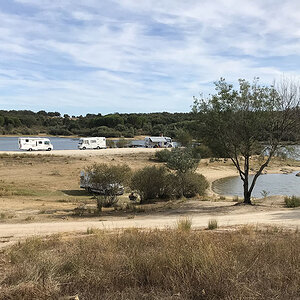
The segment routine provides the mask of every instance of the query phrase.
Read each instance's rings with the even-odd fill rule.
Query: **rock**
[[[295,175],[298,177],[300,177],[300,172],[299,172]]]

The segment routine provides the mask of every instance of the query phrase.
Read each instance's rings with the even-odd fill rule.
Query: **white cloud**
[[[208,93],[213,90],[212,82],[221,76],[231,81],[242,77],[250,80],[255,76],[261,77],[262,81],[268,83],[283,73],[299,75],[300,56],[300,20],[297,13],[300,7],[300,3],[295,0],[290,0],[283,2],[267,0],[266,1],[208,0],[196,1],[164,0],[160,1],[112,0],[99,1],[93,0],[66,0],[62,1],[46,0],[15,0],[15,5],[8,11],[0,8],[0,104],[10,110],[12,103],[17,107],[37,107],[46,109],[55,107],[58,98],[62,113],[72,111],[77,113],[123,111],[150,111],[155,110],[188,111],[192,102],[192,96],[201,91]]]

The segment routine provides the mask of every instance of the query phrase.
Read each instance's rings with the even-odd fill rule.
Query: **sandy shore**
[[[151,148],[108,148],[110,149],[90,150],[63,150],[41,151],[30,151],[32,152],[26,151],[0,151],[0,155],[3,154],[9,154],[14,155],[18,154],[33,155],[47,155],[68,156],[84,156],[82,157],[90,156],[88,157],[95,156],[101,156],[120,155],[124,155],[140,153],[154,153],[158,151],[163,149]]]

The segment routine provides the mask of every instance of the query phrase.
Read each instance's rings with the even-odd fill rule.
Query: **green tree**
[[[199,126],[204,138],[211,149],[218,153],[230,158],[237,169],[240,177],[243,183],[244,195],[244,204],[251,204],[251,194],[258,178],[267,166],[279,147],[281,147],[284,137],[289,135],[295,131],[299,125],[299,118],[297,118],[297,113],[299,116],[299,86],[287,81],[282,81],[281,85],[264,86],[260,85],[256,77],[251,85],[245,80],[239,79],[239,89],[234,89],[232,84],[228,84],[222,77],[218,82],[215,83],[217,93],[206,99],[205,98],[195,99],[193,110],[199,117]],[[251,155],[260,154],[261,158],[259,166],[255,171],[253,181],[249,182],[249,176],[251,160]]]
[[[177,130],[176,135],[176,139],[181,145],[185,147],[190,145],[192,142],[192,137],[189,132],[182,129],[178,129],[180,130]]]
[[[171,155],[168,157],[167,162],[167,167],[171,169],[176,171],[178,174],[183,173],[191,172],[195,171],[198,166],[200,159],[199,155],[198,157],[193,156],[193,153],[191,148],[187,148],[183,149],[179,148],[175,148],[171,150]]]
[[[106,164],[102,163],[100,164],[95,164],[85,169],[89,176],[89,180],[93,187],[98,190],[103,191],[103,195],[97,198],[97,206],[100,211],[103,206],[110,206],[117,202],[117,197],[120,193],[120,189],[128,184],[130,180],[131,176],[131,172],[130,168],[126,165],[114,165],[110,166]]]

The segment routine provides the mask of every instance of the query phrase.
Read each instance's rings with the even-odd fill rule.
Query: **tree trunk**
[[[245,156],[244,174],[244,180],[243,184],[244,192],[244,204],[248,204],[250,205],[252,204],[251,199],[251,191],[249,191],[249,156]]]

